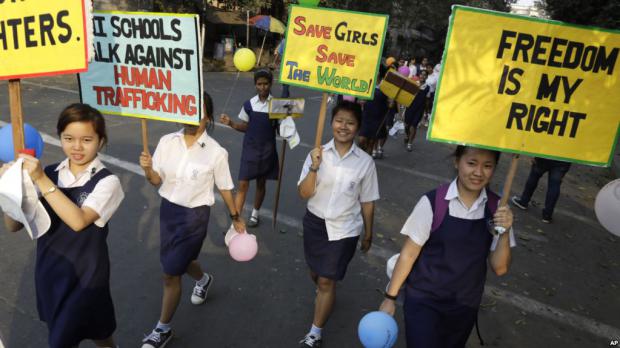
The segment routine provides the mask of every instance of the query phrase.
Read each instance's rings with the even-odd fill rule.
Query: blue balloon
[[[0,129],[0,161],[5,162],[9,162],[15,159],[14,152],[12,129],[11,123]],[[34,149],[36,157],[40,158],[43,152],[44,144],[42,137],[36,129],[27,123],[24,125],[25,149]]]
[[[375,311],[367,314],[360,321],[358,328],[358,335],[362,345],[366,348],[388,348],[393,346],[396,342],[398,334],[398,327],[396,322],[393,317],[386,313],[381,311]]]

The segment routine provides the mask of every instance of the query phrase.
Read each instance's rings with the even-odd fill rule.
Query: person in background
[[[258,226],[260,221],[259,212],[265,197],[267,180],[277,180],[279,170],[278,157],[276,147],[276,134],[277,122],[269,119],[269,102],[272,98],[271,91],[273,76],[268,70],[260,70],[254,73],[254,81],[257,95],[246,101],[243,105],[238,116],[239,122],[234,122],[226,113],[220,116],[221,123],[245,134],[244,138],[238,179],[239,179],[238,191],[235,197],[235,203],[238,213],[242,213],[251,179],[256,181],[256,191],[252,211],[247,226],[252,227]]]
[[[548,182],[545,200],[545,205],[542,211],[542,222],[547,223],[551,223],[555,206],[560,196],[560,187],[564,177],[571,167],[571,163],[566,162],[535,157],[532,161],[531,169],[527,181],[520,197],[514,196],[511,200],[514,205],[523,210],[527,209],[532,196],[538,184],[540,178],[546,173],[548,173]]]

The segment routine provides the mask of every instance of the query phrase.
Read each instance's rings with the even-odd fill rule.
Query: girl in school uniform
[[[272,85],[273,77],[269,71],[259,70],[254,75],[254,79],[257,95],[245,102],[238,116],[241,122],[233,122],[228,115],[222,114],[220,118],[222,124],[227,125],[236,130],[245,133],[243,143],[239,173],[238,177],[239,181],[238,191],[235,197],[235,204],[237,211],[242,212],[251,179],[256,181],[256,190],[253,208],[247,227],[256,227],[259,223],[259,211],[266,193],[266,180],[277,180],[279,170],[276,146],[276,134],[277,122],[269,119],[269,102],[272,98],[270,90]]]
[[[172,338],[171,321],[181,297],[181,276],[187,274],[196,281],[190,300],[192,304],[197,305],[204,303],[209,289],[213,282],[213,276],[204,272],[197,260],[207,233],[211,206],[215,203],[214,184],[218,189],[230,214],[235,230],[240,233],[245,233],[245,226],[235,207],[231,191],[234,187],[229,170],[227,151],[208,135],[206,126],[213,127],[213,103],[211,98],[206,92],[203,97],[206,117],[201,120],[200,126],[185,125],[183,130],[162,137],[152,158],[149,153],[143,152],[140,157],[140,165],[144,170],[146,179],[154,186],[159,186],[159,193],[162,198],[160,209],[160,259],[163,270],[163,297],[160,318],[155,328],[143,341],[143,348],[159,348],[165,346]]]
[[[379,82],[375,90],[373,99],[363,103],[363,110],[361,126],[359,132],[359,146],[375,158],[382,158],[383,154],[383,145],[388,134],[386,124],[392,121],[397,110],[395,103],[386,96],[379,88]],[[381,64],[379,75],[379,79],[383,79],[387,72],[387,68]]]
[[[504,275],[508,270],[511,258],[510,247],[515,245],[512,231],[494,236],[494,226],[500,226],[508,230],[512,228],[513,216],[508,206],[497,208],[499,197],[487,188],[495,170],[500,153],[471,147],[458,146],[455,155],[455,166],[458,172],[457,178],[449,184],[442,185],[426,194],[420,199],[401,231],[407,238],[396,263],[388,289],[380,309],[394,315],[396,297],[402,285],[406,283],[404,307],[407,347],[464,347],[476,320],[486,278],[487,261],[496,275]]]
[[[64,348],[75,347],[83,340],[92,339],[97,347],[116,347],[112,335],[116,327],[115,315],[109,286],[110,264],[106,240],[108,233],[108,222],[119,206],[124,197],[119,179],[106,168],[97,156],[107,139],[104,119],[98,111],[86,104],[72,104],[62,111],[58,120],[57,129],[63,151],[67,158],[60,163],[48,166],[43,170],[38,159],[21,153],[24,162],[23,167],[27,171],[40,192],[43,205],[51,218],[51,226],[47,233],[37,240],[35,279],[38,312],[41,320],[49,327],[49,346],[53,348]],[[5,221],[9,230],[18,231],[22,225],[5,216]]]
[[[332,111],[332,121],[333,139],[322,147],[314,149],[306,158],[298,184],[298,190],[301,197],[308,201],[306,214],[303,220],[305,258],[310,270],[310,275],[317,288],[313,322],[310,330],[300,342],[301,347],[320,347],[322,340],[322,330],[329,317],[335,301],[336,283],[344,278],[347,267],[353,256],[359,238],[363,231],[361,250],[366,253],[371,246],[374,209],[374,201],[379,199],[377,176],[375,165],[371,157],[354,144],[354,140],[360,124],[361,114],[360,105],[349,101],[342,101]]]
[[[426,83],[427,74],[426,71],[422,71],[419,78],[420,89],[416,95],[411,105],[405,110],[405,130],[406,132],[405,143],[407,151],[411,152],[413,149],[413,143],[417,130],[417,128],[423,116],[427,98],[430,88]]]

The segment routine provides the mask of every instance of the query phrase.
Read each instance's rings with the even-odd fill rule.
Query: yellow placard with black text
[[[328,92],[354,96],[363,99],[371,99],[373,96],[387,28],[388,16],[377,14],[347,11],[332,9],[291,6],[280,75],[280,79],[282,83]]]
[[[436,93],[431,124],[428,133],[429,140],[464,144],[597,166],[610,166],[620,126],[620,31],[577,26],[559,22],[459,6],[454,6],[442,63],[442,70]]]
[[[81,72],[87,69],[87,42],[85,22],[84,0],[69,0],[59,1],[37,0],[7,0],[0,2],[0,80],[42,76]]]

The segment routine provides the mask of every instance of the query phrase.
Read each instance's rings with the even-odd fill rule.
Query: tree
[[[324,6],[367,12],[390,14],[388,37],[386,44],[386,55],[419,57],[426,56],[436,63],[441,59],[452,6],[457,4],[500,11],[508,11],[510,4],[517,0],[462,0],[458,1],[440,0],[431,1],[419,0],[369,1],[365,0],[323,0]]]
[[[576,24],[596,26],[612,29],[620,29],[620,1],[616,0],[543,0],[539,3],[550,17],[550,18]]]

